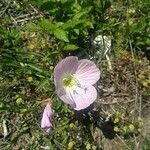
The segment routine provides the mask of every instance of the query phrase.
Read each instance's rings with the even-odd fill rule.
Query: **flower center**
[[[78,84],[77,80],[73,75],[69,75],[69,76],[64,77],[62,81],[63,82],[63,86],[66,88],[72,88],[77,86]]]

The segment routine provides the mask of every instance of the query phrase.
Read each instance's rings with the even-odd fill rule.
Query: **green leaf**
[[[88,6],[90,7],[87,7],[83,9],[81,9],[83,10],[75,14],[76,15],[72,18],[75,20],[79,20],[78,19],[86,17],[88,14],[88,12],[89,14],[92,9],[92,6]]]
[[[45,30],[51,33],[54,32],[55,28],[56,30],[56,25],[49,21],[45,19],[46,20],[42,20],[39,24],[40,27]]]
[[[68,36],[66,31],[59,28],[57,28],[54,32],[54,36],[58,39],[62,41],[69,42]]]
[[[42,73],[43,71],[43,70],[34,65],[30,64],[27,65],[34,70]]]
[[[78,49],[79,47],[73,44],[69,44],[65,46],[64,49],[66,51],[74,51]]]
[[[79,30],[79,29],[74,29],[74,31],[78,36],[80,31]]]
[[[76,20],[70,19],[72,20],[69,20],[61,26],[63,29],[75,28],[74,27],[80,24],[83,24],[85,21],[85,19],[80,20]]]

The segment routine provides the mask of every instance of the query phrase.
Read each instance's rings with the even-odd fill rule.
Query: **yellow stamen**
[[[63,86],[66,88],[71,88],[75,86],[77,86],[77,82],[76,78],[72,75],[68,75],[70,76],[65,76],[67,77],[63,78],[62,83],[63,81]]]

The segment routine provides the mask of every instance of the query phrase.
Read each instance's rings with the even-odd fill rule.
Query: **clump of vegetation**
[[[140,131],[141,133],[142,124],[143,126],[143,121],[139,118],[137,122],[131,122],[131,121],[128,114],[121,113],[119,112],[115,112],[117,113],[112,116],[112,120],[114,124],[114,131],[118,133],[123,134],[124,136],[136,134],[137,135]]]
[[[128,142],[132,143],[134,149],[138,149],[142,148],[145,150],[149,148],[149,132],[147,123],[149,123],[149,90],[150,86],[149,67],[149,47],[150,43],[149,36],[149,3],[147,0],[141,1],[128,1],[96,0],[92,1],[78,0],[38,0],[18,1],[20,0],[9,1],[1,0],[0,7],[0,103],[0,149],[55,149],[85,149],[89,150],[104,149],[110,149],[110,145],[116,146],[114,149],[125,147],[129,149]],[[101,78],[97,90],[99,96],[93,106],[96,117],[91,119],[87,112],[78,113],[62,102],[55,93],[53,76],[54,68],[59,61],[70,55],[74,55],[79,57],[92,60],[101,69]],[[48,134],[43,131],[40,126],[40,121],[42,116],[42,112],[45,106],[41,101],[51,97],[54,111],[54,123],[52,131]],[[93,41],[99,35],[103,37],[104,44],[104,36],[109,38],[111,42],[110,50],[106,53],[102,46],[95,45]],[[107,127],[112,128],[111,133],[116,132],[113,136],[115,142],[111,143],[103,129]],[[109,122],[105,117],[110,118]]]

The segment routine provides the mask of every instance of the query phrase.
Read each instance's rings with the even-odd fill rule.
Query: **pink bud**
[[[49,132],[50,132],[51,128],[52,128],[53,116],[53,111],[50,104],[51,103],[47,103],[47,104],[43,112],[41,123],[41,127],[44,131]]]

